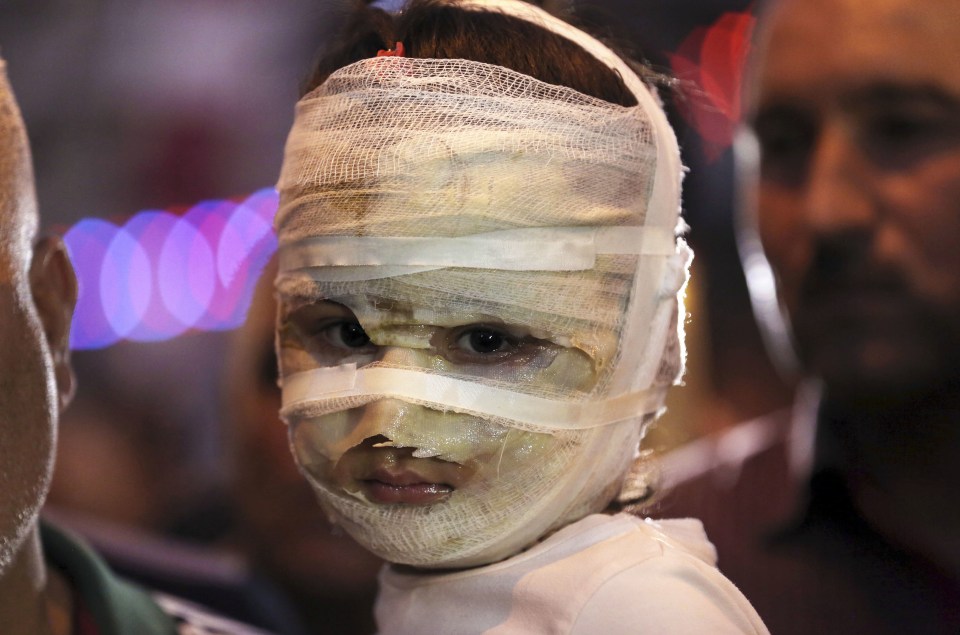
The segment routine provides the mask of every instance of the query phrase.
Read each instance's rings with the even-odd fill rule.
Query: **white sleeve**
[[[740,591],[715,568],[701,561],[686,556],[665,554],[642,562],[617,574],[605,582],[584,605],[570,635],[616,635],[628,633],[666,633],[678,635],[770,634],[756,612]]]

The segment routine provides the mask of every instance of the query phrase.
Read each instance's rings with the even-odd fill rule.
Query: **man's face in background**
[[[760,238],[777,278],[779,295],[791,321],[799,355],[808,373],[823,378],[832,396],[862,404],[881,395],[895,399],[915,398],[938,382],[960,377],[960,63],[960,5],[953,0],[785,0],[776,6],[765,24],[750,99],[751,124],[759,142],[760,156],[756,200]]]
[[[0,578],[8,572],[29,533],[35,526],[39,508],[46,497],[52,470],[58,410],[68,401],[72,392],[72,375],[68,365],[67,344],[70,319],[76,298],[76,283],[62,243],[55,239],[42,240],[34,248],[31,243],[36,228],[37,214],[28,144],[21,117],[5,75],[4,63],[0,59]]]

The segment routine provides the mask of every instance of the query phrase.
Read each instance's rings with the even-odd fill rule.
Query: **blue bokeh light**
[[[101,219],[89,218],[76,223],[64,236],[79,278],[80,292],[71,335],[71,346],[76,349],[102,348],[123,339],[138,341],[157,341],[172,338],[190,330],[222,330],[238,327],[246,315],[257,280],[277,245],[271,222],[277,208],[277,192],[267,187],[240,201],[226,200],[202,201],[180,216],[161,210],[146,210],[131,217],[122,227]]]
[[[143,320],[149,305],[152,288],[151,263],[145,249],[129,232],[126,228],[120,228],[115,234],[103,256],[99,283],[100,301],[105,316],[113,331],[116,338],[126,338]]]

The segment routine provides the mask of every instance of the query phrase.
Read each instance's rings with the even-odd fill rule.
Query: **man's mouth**
[[[889,326],[902,328],[907,325],[916,313],[916,303],[911,297],[884,291],[854,288],[842,293],[838,292],[811,297],[801,308],[800,314],[801,320],[818,322],[834,328],[842,328],[849,326],[860,328],[872,325],[878,328]]]

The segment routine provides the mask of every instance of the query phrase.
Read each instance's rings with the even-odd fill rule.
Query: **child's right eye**
[[[325,301],[301,306],[290,312],[284,319],[280,330],[284,342],[307,351],[328,363],[337,363],[344,357],[359,354],[366,355],[376,347],[353,313],[346,307],[337,303]]]
[[[329,323],[321,329],[322,336],[332,345],[339,348],[350,349],[355,349],[362,348],[370,344],[370,339],[360,324],[355,321],[338,321],[340,322]]]

